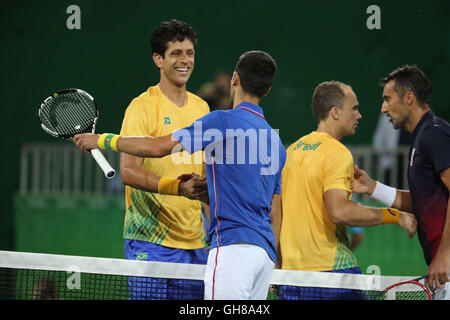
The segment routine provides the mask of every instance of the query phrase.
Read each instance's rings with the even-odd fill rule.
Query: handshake
[[[186,197],[192,200],[198,200],[204,203],[209,205],[209,197],[208,192],[207,181],[206,176],[202,177],[194,173],[189,174],[184,174],[180,175],[177,179],[181,181],[179,185],[179,195]]]

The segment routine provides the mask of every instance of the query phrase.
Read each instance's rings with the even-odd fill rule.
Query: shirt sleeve
[[[172,133],[172,134],[182,145],[187,152],[191,154],[198,151],[204,150],[213,143],[222,142],[224,138],[222,127],[222,120],[218,111],[214,111],[196,120],[191,126],[180,129]]]
[[[274,194],[280,194],[281,192],[281,173],[278,173],[277,180],[275,187]]]
[[[353,158],[350,152],[346,149],[333,154],[333,156],[328,156],[325,161],[324,176],[324,187],[323,192],[332,189],[342,189],[351,193],[353,189],[354,177]]]
[[[280,165],[274,192],[275,194],[279,194],[281,193],[281,189],[282,173],[283,169],[285,165],[286,159],[286,155],[287,157],[286,151],[280,139],[280,143],[279,149],[280,147],[279,153],[280,151]]]

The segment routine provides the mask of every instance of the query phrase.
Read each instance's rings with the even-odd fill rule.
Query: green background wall
[[[106,1],[102,0],[66,1],[9,1],[0,2],[0,41],[1,45],[0,102],[4,122],[1,127],[3,150],[1,161],[3,182],[1,186],[2,208],[0,218],[0,249],[14,249],[13,195],[18,189],[20,147],[26,142],[57,142],[41,131],[36,118],[36,110],[41,100],[53,91],[69,87],[76,87],[88,90],[96,99],[100,108],[98,131],[118,132],[124,111],[131,99],[158,81],[159,77],[152,60],[148,41],[152,29],[163,20],[174,18],[186,21],[194,26],[199,36],[195,70],[187,88],[194,92],[220,69],[232,70],[239,55],[246,50],[259,49],[269,52],[278,62],[279,72],[270,95],[262,101],[266,116],[273,127],[279,128],[281,137],[287,145],[316,126],[309,108],[310,97],[315,86],[321,81],[335,79],[351,84],[358,95],[362,117],[357,134],[344,140],[346,144],[370,144],[381,104],[381,89],[378,84],[379,79],[395,68],[404,64],[418,64],[433,81],[433,110],[444,119],[450,120],[450,102],[446,75],[450,69],[450,2],[445,0],[373,1],[210,1]],[[67,6],[77,4],[81,10],[81,30],[69,30],[66,26]],[[381,30],[368,30],[366,8],[374,3],[381,8]]]

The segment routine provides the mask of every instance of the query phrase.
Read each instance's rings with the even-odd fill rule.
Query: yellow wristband
[[[103,149],[104,151],[105,147],[104,143],[105,137],[109,134],[105,133],[101,135],[100,135],[97,142],[99,149]]]
[[[99,148],[102,149],[109,149],[115,151],[117,151],[117,142],[120,137],[120,135],[116,135],[108,133],[105,133],[101,135],[100,136],[97,143]]]
[[[158,185],[158,191],[160,194],[167,195],[179,195],[179,185],[181,181],[182,180],[173,179],[165,177],[161,177],[161,178]]]
[[[399,220],[400,216],[400,214],[398,210],[393,208],[382,208],[383,218],[383,224],[397,224]]]

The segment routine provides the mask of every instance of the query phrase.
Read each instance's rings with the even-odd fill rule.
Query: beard
[[[390,120],[392,124],[394,129],[405,129],[405,125],[407,121],[407,119],[406,117],[402,118],[403,117],[396,119],[390,118]]]
[[[405,129],[405,124],[407,123],[408,117],[407,115],[403,114],[398,115],[398,117],[397,118],[393,118],[388,112],[387,116],[392,125],[394,129],[398,130],[399,129]]]
[[[393,128],[398,130],[398,129],[402,128],[402,125],[399,121],[393,120],[391,122],[393,126]]]

